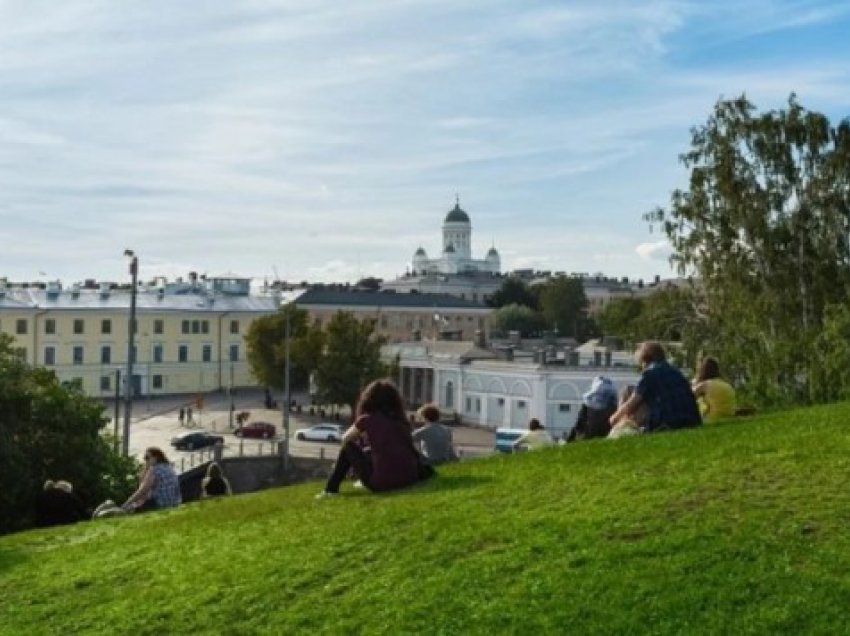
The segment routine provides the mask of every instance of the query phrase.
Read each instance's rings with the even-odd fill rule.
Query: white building
[[[412,268],[413,275],[478,273],[480,272],[499,275],[501,267],[499,254],[493,246],[482,260],[473,258],[471,246],[472,238],[472,227],[469,215],[459,207],[459,197],[455,206],[446,216],[442,228],[443,240],[441,257],[429,259],[425,250],[420,246],[413,255]]]
[[[612,379],[619,389],[628,384],[636,384],[639,376],[628,366],[599,366],[591,360],[582,360],[578,365],[541,363],[530,360],[504,360],[492,351],[478,347],[470,342],[424,341],[385,346],[384,355],[389,359],[398,359],[400,367],[399,385],[405,398],[411,406],[430,401],[436,402],[444,412],[456,413],[464,423],[492,428],[506,427],[525,428],[531,418],[538,418],[555,437],[563,437],[574,427],[582,401],[582,394],[588,390],[594,377],[604,375]]]

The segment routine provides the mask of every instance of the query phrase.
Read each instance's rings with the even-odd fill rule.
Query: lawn
[[[561,634],[566,633],[749,634],[850,633],[850,404],[840,404],[721,423],[692,431],[584,443],[532,453],[470,461],[442,469],[437,480],[402,493],[377,496],[345,487],[341,497],[316,502],[317,483],[183,506],[175,511],[0,537],[0,634],[208,634]]]

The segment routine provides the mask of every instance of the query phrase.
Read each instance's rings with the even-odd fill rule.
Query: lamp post
[[[291,327],[291,313],[294,309],[294,303],[291,303],[285,307],[285,332],[284,355],[285,359],[284,368],[284,395],[282,415],[282,420],[284,432],[283,453],[284,471],[288,472],[289,465],[290,421],[291,385],[291,368],[290,349]]]
[[[123,452],[124,456],[129,456],[129,447],[130,425],[132,414],[133,386],[133,359],[136,316],[136,309],[138,266],[138,258],[131,249],[126,249],[123,254],[131,259],[129,268],[132,283],[130,309],[128,324],[128,336],[127,369],[125,380],[125,398],[124,421]]]
[[[235,409],[234,396],[234,363],[231,358],[230,365],[230,372],[229,391],[230,405],[229,428],[233,428],[234,413]]]

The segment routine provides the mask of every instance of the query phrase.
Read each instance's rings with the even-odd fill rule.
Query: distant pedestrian
[[[518,450],[522,448],[529,450],[534,450],[554,445],[553,440],[538,419],[534,418],[529,421],[528,431],[513,442],[513,449]]]
[[[188,426],[193,424],[194,423],[193,418],[193,411],[191,407],[187,407],[186,411],[187,425]]]
[[[418,414],[424,421],[424,425],[414,429],[412,435],[414,441],[418,446],[421,453],[430,464],[437,465],[445,462],[457,460],[457,456],[454,449],[451,429],[439,423],[440,411],[435,404],[429,403],[419,409]]]
[[[185,410],[182,406],[179,410],[178,414],[178,418],[179,424],[181,427],[184,425],[185,415],[186,415]]]

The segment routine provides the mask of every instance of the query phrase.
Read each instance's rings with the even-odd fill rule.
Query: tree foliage
[[[304,388],[308,385],[310,375],[316,367],[323,347],[323,335],[321,329],[311,324],[307,310],[287,304],[274,314],[260,317],[253,321],[246,337],[248,360],[253,374],[258,381],[266,386],[280,389],[284,388],[286,320],[289,315],[291,336],[290,355],[292,377],[291,382],[293,387]]]
[[[507,335],[511,331],[518,331],[522,337],[530,337],[538,335],[544,329],[545,325],[542,315],[530,307],[519,304],[510,304],[496,309],[491,316],[491,323],[495,331],[503,336]]]
[[[338,312],[326,325],[324,339],[324,350],[318,362],[315,376],[319,401],[328,404],[342,404],[350,406],[353,410],[362,389],[370,382],[386,375],[388,370],[382,361],[380,351],[385,339],[375,334],[374,321],[360,321],[350,312]]]
[[[0,533],[21,529],[31,525],[35,498],[46,479],[63,479],[71,482],[82,500],[93,507],[107,498],[120,499],[130,494],[135,478],[134,460],[123,458],[114,453],[107,438],[101,434],[108,421],[101,403],[87,397],[76,389],[61,386],[52,371],[28,366],[14,350],[10,336],[0,333],[0,485]]]
[[[539,309],[539,304],[537,296],[534,292],[524,281],[517,277],[513,276],[509,276],[503,280],[501,287],[491,296],[489,303],[490,305],[497,308],[509,305],[522,305],[537,310]]]
[[[804,109],[793,94],[783,109],[761,113],[744,97],[719,101],[705,124],[692,130],[691,148],[680,157],[690,174],[688,189],[673,191],[669,208],[657,209],[646,216],[653,226],[659,226],[673,245],[672,261],[682,274],[694,274],[700,281],[699,315],[704,323],[702,349],[718,354],[736,378],[744,380],[752,397],[766,403],[805,401],[831,394],[818,384],[827,381],[818,371],[818,347],[829,349],[823,340],[841,317],[834,308],[847,304],[850,287],[850,121],[844,120],[833,126],[825,115]]]
[[[582,280],[577,277],[560,275],[552,278],[541,286],[539,293],[540,310],[547,328],[556,329],[560,335],[573,337],[580,341],[584,339],[593,331],[592,324],[587,315],[588,303]]]

